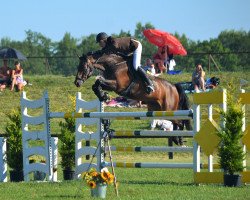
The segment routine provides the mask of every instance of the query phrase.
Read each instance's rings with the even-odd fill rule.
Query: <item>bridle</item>
[[[85,56],[83,57],[79,57],[79,58],[81,61],[81,65],[78,66],[78,72],[82,72],[81,76],[77,76],[76,79],[77,80],[83,81],[87,79],[93,71],[95,67],[95,65],[103,65],[100,62],[100,61],[102,57],[101,55],[99,58],[98,58],[92,63],[88,57],[89,56]],[[115,63],[114,66],[118,66],[122,64],[128,62],[126,61],[120,61],[122,62]],[[86,59],[84,62],[83,59]]]
[[[81,72],[81,76],[77,76],[76,79],[76,81],[79,80],[81,81],[86,80],[93,70],[94,67],[92,63],[90,63],[92,62],[88,63],[88,59],[86,56],[86,61],[83,61],[84,58],[83,57],[79,57],[80,61],[81,61],[81,65],[78,66],[78,73]]]

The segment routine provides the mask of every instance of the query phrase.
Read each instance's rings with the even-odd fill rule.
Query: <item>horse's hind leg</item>
[[[178,136],[172,136],[171,138],[173,142],[177,145],[179,145],[179,140]],[[177,123],[175,122],[173,122],[173,130],[178,130],[179,128]]]
[[[184,125],[183,121],[175,121],[177,122],[173,122],[174,126],[174,130],[184,130]],[[184,141],[183,140],[183,136],[175,136],[174,135],[173,140],[176,145],[178,145],[182,146]]]

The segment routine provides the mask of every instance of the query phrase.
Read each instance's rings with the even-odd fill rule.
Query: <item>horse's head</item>
[[[80,57],[79,56],[80,61],[78,66],[78,70],[76,75],[75,82],[74,82],[77,87],[80,87],[93,73],[93,57],[91,56],[84,55]]]

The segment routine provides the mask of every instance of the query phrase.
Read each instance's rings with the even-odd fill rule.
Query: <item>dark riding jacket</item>
[[[105,47],[102,50],[103,52],[108,54],[109,53],[120,53],[124,55],[128,55],[132,53],[137,49],[138,45],[138,41],[130,37],[113,38],[112,36],[111,36],[107,38],[107,42]]]

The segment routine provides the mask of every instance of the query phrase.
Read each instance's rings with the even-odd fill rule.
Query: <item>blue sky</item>
[[[96,34],[103,31],[109,34],[114,33],[118,34],[121,30],[130,31],[133,35],[137,23],[141,22],[143,25],[148,22],[155,26],[155,28],[172,33],[177,32],[181,34],[185,33],[187,37],[193,40],[206,40],[217,37],[221,31],[230,29],[250,31],[250,0],[150,0],[91,0],[13,0],[9,1],[5,0],[0,2],[0,15],[1,19],[0,38],[7,37],[13,40],[21,41],[25,39],[25,31],[29,29],[41,33],[53,41],[57,41],[61,40],[66,32],[70,32],[73,37],[78,38],[94,33]]]

